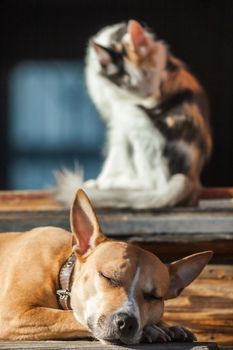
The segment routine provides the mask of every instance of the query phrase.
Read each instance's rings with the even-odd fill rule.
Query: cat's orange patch
[[[193,76],[185,69],[181,67],[181,68],[174,72],[168,72],[166,79],[161,83],[161,97],[166,96],[186,89],[191,90],[195,94],[200,95],[200,96],[204,94],[203,88],[201,86],[194,76]],[[209,131],[208,124],[204,118],[202,113],[197,103],[194,102],[190,103],[190,102],[184,104],[182,113],[187,116],[193,119],[203,138],[206,142],[206,155],[209,156],[212,150],[212,139]],[[208,108],[204,112],[206,118],[208,118]]]
[[[127,62],[131,62],[129,63],[133,64],[138,67],[138,68],[147,70],[152,68],[152,66],[155,70],[156,66],[156,60],[157,48],[155,44],[153,48],[150,48],[150,51],[146,54],[144,55],[142,51],[141,54],[134,49],[132,45],[128,44],[124,47],[127,54],[126,61]]]

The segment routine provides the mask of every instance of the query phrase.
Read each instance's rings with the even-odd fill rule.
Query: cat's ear
[[[114,56],[116,55],[111,49],[103,47],[102,45],[95,43],[97,42],[92,41],[91,45],[95,51],[97,55],[98,59],[99,62],[104,69],[105,73],[110,76],[116,74],[118,71],[118,69],[115,63],[114,62]]]
[[[108,50],[101,45],[96,43],[97,42],[92,41],[91,44],[92,47],[95,51],[98,57],[98,59],[101,65],[106,66],[111,63],[112,59],[110,54],[109,54]]]
[[[138,22],[134,20],[130,20],[128,26],[128,32],[130,36],[131,40],[131,42],[136,53],[141,56],[146,56],[149,52],[151,49],[153,42],[152,38],[150,36],[144,28]]]

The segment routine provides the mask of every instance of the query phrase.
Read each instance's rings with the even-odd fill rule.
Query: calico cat
[[[210,155],[212,146],[209,118],[208,104],[204,90],[197,80],[189,71],[185,64],[174,56],[163,41],[156,39],[154,35],[144,28],[136,20],[130,20],[129,23],[121,23],[104,28],[91,39],[89,43],[86,64],[86,79],[88,90],[93,101],[107,125],[108,142],[107,155],[101,172],[97,179],[88,181],[83,185],[96,205],[142,208],[155,208],[175,205],[181,203],[195,204],[201,189],[200,180],[200,173],[204,164]],[[66,197],[71,188],[75,188],[74,177],[60,176],[60,199]]]

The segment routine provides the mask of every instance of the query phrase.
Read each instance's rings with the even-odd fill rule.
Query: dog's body
[[[124,343],[137,343],[143,339],[149,341],[166,341],[174,339],[187,340],[193,340],[193,336],[189,331],[179,327],[171,329],[161,322],[164,306],[164,300],[178,295],[182,289],[196,277],[212,256],[212,252],[207,252],[196,254],[169,265],[165,265],[154,255],[138,247],[122,242],[108,240],[102,233],[93,209],[84,192],[79,191],[74,202],[71,212],[71,224],[73,235],[69,232],[55,227],[47,227],[37,228],[25,233],[9,233],[0,235],[0,257],[1,261],[0,270],[0,339],[42,340],[47,339],[72,339],[93,336],[103,341],[120,341]],[[60,310],[56,292],[59,288],[58,279],[60,269],[73,252],[77,255],[72,279],[71,298],[71,310]]]
[[[46,227],[42,228],[37,228],[25,233],[9,233],[0,235],[0,256],[1,260],[0,271],[1,290],[0,291],[0,339],[64,339],[87,336],[89,333],[87,329],[78,324],[73,315],[72,311],[59,310],[59,307],[56,295],[57,281],[60,268],[64,261],[69,257],[71,249],[71,237],[70,233],[58,228],[52,227]]]

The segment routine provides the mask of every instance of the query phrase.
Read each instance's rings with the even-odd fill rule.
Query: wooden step
[[[17,349],[18,350],[35,349],[58,350],[64,349],[69,350],[74,350],[79,349],[92,350],[96,349],[101,350],[105,349],[110,350],[129,350],[133,349],[138,350],[219,350],[217,344],[213,343],[177,343],[155,344],[145,344],[124,346],[118,345],[103,345],[102,343],[94,341],[32,341],[34,342],[26,341],[13,342],[11,341],[0,341],[0,349],[9,350]]]

